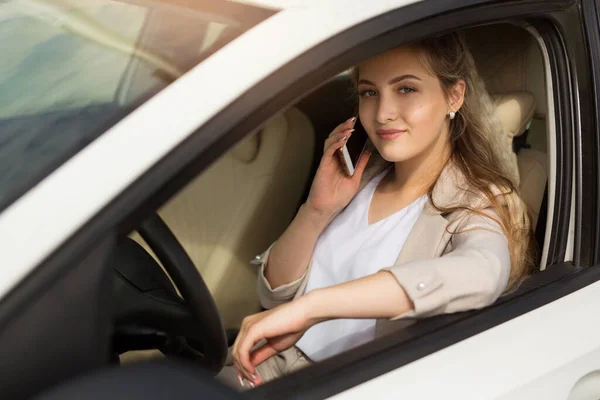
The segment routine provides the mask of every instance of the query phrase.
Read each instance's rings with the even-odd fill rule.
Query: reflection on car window
[[[13,0],[0,2],[0,113],[0,210],[26,190],[129,113],[137,106],[224,45],[272,13],[252,7],[220,1],[183,2],[178,0],[163,2],[144,0],[129,2],[106,0]]]

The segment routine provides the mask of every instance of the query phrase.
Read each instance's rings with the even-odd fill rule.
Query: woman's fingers
[[[353,117],[343,122],[334,128],[334,130],[330,133],[330,137],[344,130],[351,129],[355,126],[356,117]]]
[[[255,371],[254,367],[250,361],[250,352],[253,346],[261,340],[261,338],[257,336],[255,329],[250,328],[245,336],[242,340],[239,347],[238,351],[239,361],[244,370],[253,375]]]
[[[257,374],[256,366],[278,353],[294,345],[305,331],[308,323],[305,319],[305,313],[301,307],[298,312],[292,312],[297,309],[287,304],[244,318],[237,338],[232,348],[232,355],[235,369],[242,378],[254,384],[259,384],[263,382]]]
[[[253,377],[254,372],[250,372],[246,370],[239,359],[234,359],[234,363],[233,364],[234,368],[237,372],[237,373],[241,378],[242,380],[246,380],[252,382],[256,381]]]
[[[238,366],[236,369],[247,379],[257,384],[256,370],[254,366],[250,361],[250,352],[252,348],[261,338],[257,337],[255,332],[253,329],[249,329],[247,333],[240,343],[235,360]]]
[[[343,139],[345,138],[347,139],[352,135],[353,129],[348,129],[346,130],[340,131],[326,139],[324,143],[324,153],[327,152],[327,149],[334,145],[338,143]]]
[[[256,324],[254,323],[263,319],[261,318],[256,318],[259,314],[245,318],[242,323],[240,330],[232,349],[232,354],[234,363],[234,367],[239,374],[245,379],[255,384],[260,383],[257,379],[255,365],[250,360],[250,352],[254,346],[263,339],[256,329]]]
[[[240,330],[232,348],[232,355],[234,363],[234,367],[238,373],[243,377],[241,378],[249,379],[250,377],[243,365],[241,361],[242,355],[242,347],[243,343],[247,340],[249,327],[252,325],[251,318],[247,316],[243,321]]]
[[[268,343],[265,344],[265,345],[252,352],[250,356],[250,363],[255,366],[257,366],[266,360],[278,353],[279,352]]]
[[[326,140],[324,148],[324,156],[332,156],[334,152],[342,147],[352,134],[352,130],[348,130],[350,131],[345,131],[341,132],[334,136]]]

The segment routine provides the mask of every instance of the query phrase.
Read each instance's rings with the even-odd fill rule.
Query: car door
[[[154,210],[186,182],[255,127],[325,79],[367,57],[408,40],[456,27],[496,21],[503,18],[538,18],[555,20],[567,14],[577,21],[580,3],[559,1],[484,2],[480,1],[444,2],[352,2],[333,1],[312,9],[293,9],[257,27],[162,92],[121,123],[24,199],[0,216],[0,232],[4,232],[5,256],[16,266],[4,282],[4,293],[13,288],[31,271],[46,271],[51,260],[57,272],[70,270],[78,260],[120,224],[134,225],[148,210]],[[594,372],[594,349],[598,348],[597,317],[579,306],[598,300],[597,244],[588,242],[597,236],[598,212],[591,207],[598,198],[584,198],[583,193],[597,192],[596,139],[587,128],[597,127],[596,116],[578,111],[597,103],[597,89],[588,84],[587,97],[571,97],[584,90],[596,65],[578,64],[587,52],[571,50],[578,55],[569,61],[564,50],[577,45],[572,39],[566,40],[552,25],[540,24],[538,29],[548,29],[544,40],[549,50],[547,70],[553,80],[558,135],[556,139],[551,214],[548,230],[549,273],[489,309],[421,322],[413,329],[383,339],[247,393],[250,398],[309,398],[369,396],[408,397],[462,397],[487,398],[525,395],[528,386],[543,378],[544,384],[557,389],[546,398],[563,398],[581,377]],[[209,79],[227,68],[232,56],[258,56],[264,56],[264,65],[232,74],[230,81],[218,84]],[[198,111],[190,106],[200,87],[222,94],[211,99],[211,107]],[[37,237],[27,254],[18,240],[30,238],[33,218],[47,226]],[[550,374],[589,355],[576,373],[560,381]],[[75,194],[72,185],[85,189],[76,202],[69,199],[60,208],[56,190],[64,188],[66,194]],[[133,158],[121,148],[128,141],[147,141],[147,147]],[[285,25],[291,38],[277,42],[268,38]],[[94,188],[75,172],[82,170],[104,183]],[[110,156],[111,164],[99,172],[94,169]],[[156,115],[164,111],[174,119],[166,121]],[[578,80],[573,81],[575,71],[569,62],[577,62]],[[41,208],[49,202],[53,215]],[[582,150],[596,156],[582,158]],[[309,20],[317,28],[306,30]],[[562,334],[567,335],[569,347],[565,345]],[[582,210],[592,211],[582,219]],[[532,390],[546,389],[536,385]]]
[[[97,158],[88,154],[90,148],[103,141],[108,129],[135,111],[177,78],[243,32],[273,14],[272,10],[230,3],[172,4],[168,2],[126,2],[103,0],[87,2],[14,0],[0,3],[0,45],[4,55],[0,64],[0,214],[0,239],[5,268],[1,270],[2,314],[0,344],[3,361],[0,385],[6,398],[27,398],[62,379],[110,364],[111,318],[111,280],[104,262],[114,242],[112,228],[104,232],[104,238],[86,247],[84,259],[66,260],[76,253],[60,252],[60,243],[67,237],[83,239],[71,229],[75,220],[85,224],[94,205],[86,200],[88,195],[100,202],[113,200],[106,192],[118,188],[117,182],[108,177],[94,176],[122,156],[116,175],[140,174],[139,160],[166,145],[146,129],[145,122],[124,131],[137,137],[122,135],[105,149],[109,152]],[[44,259],[44,266],[32,275],[18,266],[27,258],[35,264]],[[32,206],[39,214],[27,212],[18,217],[20,207],[37,198],[44,205]],[[168,118],[162,136],[177,138],[178,127]],[[48,184],[56,175],[63,175],[62,183]],[[154,115],[162,120],[169,111],[162,109]],[[88,188],[77,184],[73,179],[89,182]],[[77,159],[87,165],[70,168]],[[184,32],[174,38],[176,28]]]

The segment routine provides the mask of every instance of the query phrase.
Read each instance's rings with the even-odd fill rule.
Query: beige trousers
[[[282,352],[268,359],[256,367],[259,375],[264,383],[299,370],[312,364],[312,362],[296,347],[294,346],[289,349]],[[249,387],[240,383],[235,370],[232,365],[231,356],[231,349],[230,347],[226,365],[216,377],[221,382],[240,391],[249,389]]]

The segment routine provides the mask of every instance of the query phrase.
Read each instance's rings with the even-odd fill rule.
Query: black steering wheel
[[[158,263],[135,241],[127,237],[119,238],[110,260],[113,268],[114,318],[115,330],[113,337],[113,349],[118,354],[131,350],[158,349],[166,355],[183,357],[198,362],[215,376],[224,365],[228,348],[226,336],[215,302],[202,277],[177,239],[157,213],[150,215],[137,230],[162,264],[183,298],[179,297],[174,286]]]

